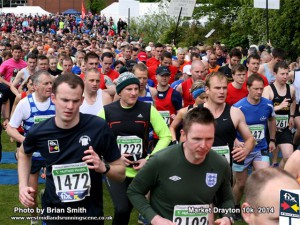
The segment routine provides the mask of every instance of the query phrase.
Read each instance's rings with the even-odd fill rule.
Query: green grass
[[[10,216],[29,216],[29,214],[25,214],[15,213],[14,210],[15,207],[19,207],[23,208],[19,201],[18,194],[18,185],[0,185],[0,225],[28,225],[31,223],[28,221],[15,221],[11,220]],[[103,185],[104,203],[104,212],[105,216],[113,216],[114,211],[112,203],[109,194],[105,185]],[[2,143],[4,151],[15,151],[15,143],[11,143],[6,133],[7,132],[2,132]],[[138,224],[137,222],[138,214],[137,210],[134,209],[131,215],[131,218],[129,224],[134,225]],[[17,169],[17,164],[0,164],[0,169]],[[234,223],[240,225],[244,225],[247,223],[239,222]],[[43,189],[45,185],[39,185],[39,190]],[[105,221],[105,225],[111,224],[111,221]],[[39,200],[39,207],[40,205],[40,198]]]

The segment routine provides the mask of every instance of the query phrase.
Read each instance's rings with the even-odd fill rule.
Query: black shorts
[[[276,145],[283,144],[293,144],[293,135],[290,129],[288,128],[286,128],[282,130],[276,132]]]
[[[34,174],[40,171],[42,169],[40,168],[46,167],[45,160],[33,160],[32,158],[31,162],[32,162],[31,166],[31,170],[30,173],[33,174]]]

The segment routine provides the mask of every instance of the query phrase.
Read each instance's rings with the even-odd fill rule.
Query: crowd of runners
[[[16,145],[16,157],[18,161],[19,185],[19,199],[23,206],[34,209],[41,207],[43,213],[33,212],[31,216],[40,216],[44,224],[103,224],[103,212],[102,179],[107,187],[114,206],[113,224],[128,224],[133,206],[140,212],[138,222],[144,224],[214,224],[226,225],[242,219],[249,224],[279,224],[279,190],[284,189],[299,189],[300,173],[299,165],[300,127],[299,99],[300,95],[300,57],[294,62],[286,58],[288,52],[271,45],[252,45],[245,49],[239,46],[229,49],[218,41],[212,46],[200,46],[178,47],[171,44],[154,42],[145,43],[142,39],[131,41],[126,30],[126,23],[120,19],[117,24],[104,16],[88,16],[85,21],[78,22],[75,17],[64,16],[42,17],[17,17],[13,15],[2,15],[2,25],[0,39],[0,104],[2,108],[3,127]],[[46,180],[46,186],[42,198],[42,206],[38,206],[38,181],[41,171]],[[266,213],[260,213],[256,210],[263,207],[270,210]],[[32,220],[30,224],[37,224],[40,220]],[[267,199],[261,202],[262,194]]]

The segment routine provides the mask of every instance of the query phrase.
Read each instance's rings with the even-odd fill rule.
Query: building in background
[[[39,6],[43,9],[53,14],[60,13],[61,13],[68,9],[74,9],[81,12],[81,0],[8,0],[10,1],[5,1],[5,7],[27,6]],[[107,6],[113,3],[114,2],[118,2],[118,0],[108,0],[104,2],[106,2]],[[87,4],[88,0],[85,0],[85,5],[88,11]]]

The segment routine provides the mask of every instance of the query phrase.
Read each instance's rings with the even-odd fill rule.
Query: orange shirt
[[[209,68],[209,73],[216,72],[219,70],[220,66],[218,65],[217,64],[215,68]]]
[[[189,61],[184,61],[184,63],[180,65],[179,69],[182,73],[183,71],[183,67],[186,65],[191,65],[191,62]]]

